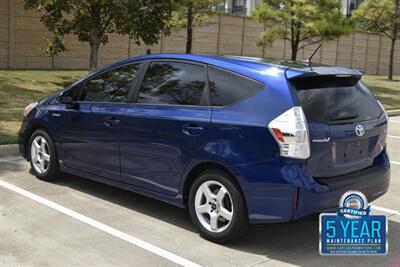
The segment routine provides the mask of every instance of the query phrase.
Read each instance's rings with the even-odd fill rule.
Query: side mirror
[[[68,95],[61,94],[59,98],[61,103],[64,104],[66,104],[66,107],[69,109],[73,109],[75,107],[75,103],[72,96]]]

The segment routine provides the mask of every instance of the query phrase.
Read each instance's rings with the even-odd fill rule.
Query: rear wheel
[[[47,181],[56,179],[60,175],[58,160],[54,144],[51,138],[46,131],[42,130],[36,130],[32,135],[30,139],[29,148],[29,158],[33,174],[38,178]]]
[[[247,232],[248,224],[248,216],[243,197],[238,187],[233,181],[232,177],[227,173],[217,169],[208,170],[200,174],[192,185],[189,196],[189,210],[192,220],[199,230],[201,235],[205,238],[218,243],[228,242],[241,237]]]

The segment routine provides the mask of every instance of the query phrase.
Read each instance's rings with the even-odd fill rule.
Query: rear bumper
[[[335,212],[339,205],[339,201],[342,195],[347,191],[352,190],[356,190],[360,191],[366,195],[368,202],[370,202],[382,196],[388,189],[390,181],[390,170],[389,165],[385,166],[380,164],[355,173],[327,179],[316,179],[318,182],[323,183],[328,186],[330,190],[322,193],[312,192],[304,189],[300,189],[298,207],[293,214],[292,220],[296,220],[307,216],[324,212]]]
[[[339,201],[341,197],[346,191],[353,190],[357,190],[362,192],[366,195],[369,202],[373,201],[384,194],[388,189],[390,181],[390,165],[385,149],[375,160],[371,167],[345,175],[328,178],[318,178],[312,177],[307,171],[307,167],[298,165],[288,165],[274,166],[283,173],[281,182],[276,181],[272,181],[266,177],[262,183],[260,178],[257,183],[241,185],[243,190],[247,204],[250,223],[256,224],[261,223],[287,222],[292,220],[296,220],[324,212],[335,212],[339,205]],[[264,167],[272,177],[276,177],[280,174],[274,171],[274,167]],[[256,175],[261,172],[257,171],[252,173]],[[282,171],[289,168],[290,172]],[[253,164],[253,169],[258,169]]]

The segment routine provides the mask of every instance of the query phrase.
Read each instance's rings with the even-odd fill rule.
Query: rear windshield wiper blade
[[[351,115],[347,116],[344,116],[332,118],[331,117],[330,121],[335,121],[350,120],[355,119],[359,117],[358,115]]]

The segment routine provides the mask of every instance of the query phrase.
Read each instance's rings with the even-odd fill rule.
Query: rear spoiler
[[[299,68],[293,68],[289,67],[285,69],[285,75],[288,80],[298,79],[299,78],[312,77],[321,76],[349,78],[355,78],[359,80],[363,75],[363,73],[357,70],[341,67],[336,67],[320,65],[315,66],[310,66]]]
[[[347,74],[349,75],[341,74],[315,74],[311,75],[305,75],[297,76],[289,80],[294,87],[298,90],[312,89],[319,88],[343,87],[348,87],[355,86],[361,79],[362,75],[355,75]]]

